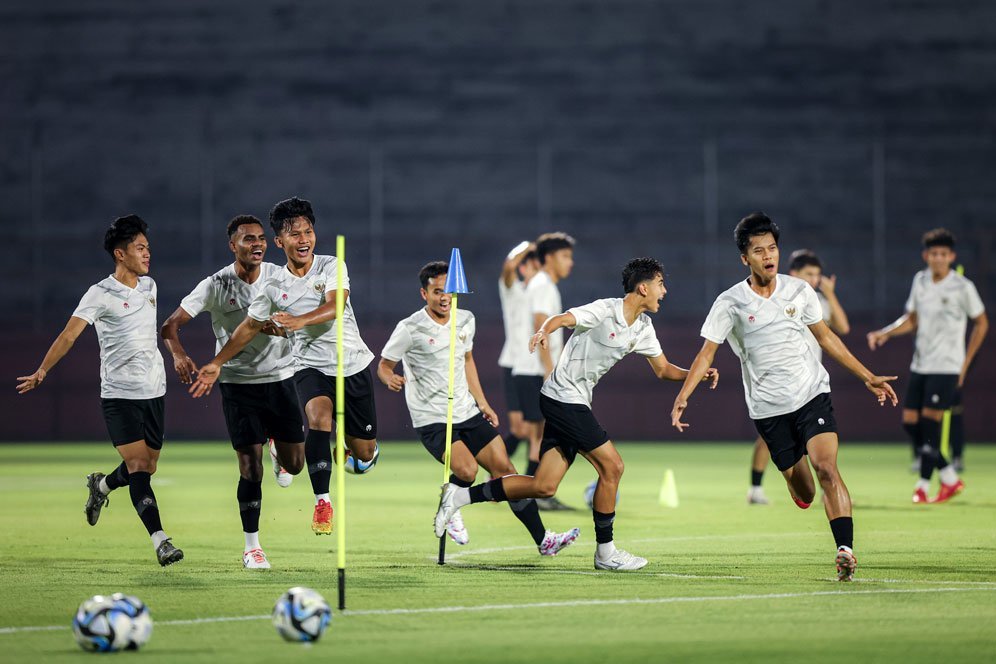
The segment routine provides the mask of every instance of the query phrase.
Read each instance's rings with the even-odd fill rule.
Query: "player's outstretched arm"
[[[889,325],[885,327],[867,334],[867,341],[870,349],[873,350],[885,344],[890,338],[907,334],[914,332],[917,328],[917,315],[915,311],[905,314]]]
[[[180,343],[179,334],[179,328],[193,319],[182,307],[178,307],[163,324],[161,328],[161,336],[174,361],[174,367],[182,384],[188,384],[192,383],[192,375],[197,373],[198,368]]]
[[[499,422],[497,414],[490,406],[484,394],[482,386],[480,382],[474,359],[471,350],[465,354],[465,372],[469,391],[474,398],[477,405],[485,418],[495,427],[499,427]]]
[[[66,354],[72,347],[79,336],[89,323],[84,320],[75,316],[71,316],[64,329],[58,336],[50,347],[37,370],[30,375],[18,377],[17,393],[23,394],[39,386],[44,380],[49,372]]]
[[[537,347],[547,351],[545,361],[549,361],[550,365],[549,370],[552,371],[552,360],[549,355],[548,342],[549,335],[562,328],[574,328],[577,324],[576,318],[569,312],[565,312],[548,318],[538,325],[537,332],[530,338],[528,349],[530,353],[535,352]],[[535,319],[538,321],[540,317],[538,314]]]
[[[524,256],[533,246],[529,241],[522,241],[510,251],[505,260],[502,267],[501,278],[502,282],[506,288],[511,287],[517,278],[516,271]]]
[[[675,399],[672,411],[672,426],[682,432],[691,425],[681,421],[688,404],[688,400],[698,385],[709,375],[716,351],[720,345],[712,341],[706,340],[688,371],[681,389]],[[716,377],[718,381],[718,371]]]
[[[381,358],[378,364],[377,371],[378,379],[390,390],[396,392],[400,392],[404,386],[405,380],[403,376],[397,374],[394,370],[398,362]]]
[[[965,359],[959,377],[958,386],[962,387],[964,383],[968,370],[981,346],[982,343],[988,332],[989,326],[987,315],[983,313],[973,319],[973,328],[967,346]]]
[[[188,390],[194,399],[209,394],[220,373],[221,367],[244,349],[263,329],[266,321],[260,321],[248,316],[236,329],[232,334],[229,340],[212,361],[202,366],[198,372],[197,377]]]
[[[335,290],[325,294],[330,299],[312,311],[299,315],[292,315],[286,312],[279,312],[272,315],[271,320],[276,324],[288,331],[293,332],[306,326],[325,323],[335,319],[337,310]],[[347,288],[344,292],[344,301],[348,301],[349,291]]]
[[[823,321],[808,326],[823,350],[840,364],[861,380],[865,385],[876,397],[880,405],[884,405],[888,399],[895,407],[898,403],[898,399],[889,381],[896,380],[898,376],[879,376],[874,374],[861,363],[849,350],[840,339]]]
[[[685,380],[689,374],[689,370],[684,369],[670,363],[664,354],[655,357],[647,358],[654,372],[658,379],[677,382]],[[717,369],[710,367],[702,379],[703,382],[711,380],[713,382],[709,389],[715,389],[718,383],[719,377],[719,373]]]

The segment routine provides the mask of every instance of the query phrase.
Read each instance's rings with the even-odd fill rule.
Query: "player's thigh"
[[[836,432],[827,432],[816,435],[808,440],[806,445],[810,462],[815,469],[836,469],[839,444],[838,436]]]
[[[516,474],[516,469],[508,457],[504,442],[500,436],[497,435],[489,442],[477,453],[476,457],[481,466],[485,468],[493,477],[498,477],[511,474]]]
[[[534,476],[534,486],[538,488],[544,496],[553,496],[560,483],[571,465],[563,450],[558,447],[553,447],[544,452]]]
[[[450,468],[452,473],[464,481],[473,482],[476,478],[478,467],[478,462],[472,453],[462,441],[457,440],[452,442],[451,447]]]

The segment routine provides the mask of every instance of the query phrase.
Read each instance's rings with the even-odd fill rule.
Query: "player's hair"
[[[278,235],[291,225],[291,221],[296,218],[301,217],[307,218],[313,226],[316,222],[312,206],[310,201],[298,198],[297,196],[279,202],[270,210],[269,219],[272,229]]]
[[[541,264],[545,264],[546,256],[562,249],[572,249],[575,245],[575,239],[569,235],[563,232],[553,232],[542,234],[536,241],[536,256]]]
[[[262,226],[262,222],[255,216],[247,214],[237,215],[237,216],[230,220],[227,226],[227,234],[230,239],[238,230],[243,225],[257,224]]]
[[[633,258],[627,263],[622,272],[622,283],[625,293],[629,293],[634,292],[637,286],[644,281],[652,280],[658,275],[663,276],[664,272],[662,264],[655,259],[647,257]]]
[[[765,234],[770,232],[773,236],[777,245],[780,235],[780,231],[777,225],[766,215],[760,212],[754,212],[743,218],[737,225],[734,232],[734,238],[737,246],[741,254],[745,254],[749,245],[751,237]]]
[[[449,267],[447,261],[433,261],[422,267],[419,273],[419,280],[423,289],[427,288],[430,279],[432,279],[448,272]]]
[[[809,266],[814,266],[818,268],[822,271],[823,267],[822,263],[818,256],[812,251],[808,249],[800,249],[793,252],[790,256],[788,271],[797,271]]]
[[[137,215],[131,214],[116,219],[107,230],[104,237],[104,248],[114,260],[114,249],[123,248],[133,241],[139,234],[148,235],[148,224]]]
[[[954,249],[955,245],[955,236],[947,229],[942,227],[930,230],[925,233],[922,238],[922,244],[924,249],[929,249],[933,247],[946,247]]]

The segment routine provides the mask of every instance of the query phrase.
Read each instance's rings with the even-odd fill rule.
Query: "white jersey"
[[[181,301],[180,306],[190,317],[195,317],[205,310],[210,314],[212,327],[216,338],[216,352],[220,351],[246,317],[246,312],[266,281],[284,268],[270,263],[261,263],[259,277],[252,285],[239,278],[233,265],[229,265],[203,280]],[[219,379],[221,383],[252,384],[275,382],[291,377],[296,371],[290,340],[259,333],[240,353],[222,367]]]
[[[157,287],[153,279],[145,276],[139,277],[137,286],[133,289],[121,283],[111,275],[89,288],[72,315],[95,326],[100,349],[101,398],[115,398],[136,400],[162,397],[166,391],[166,377],[163,359],[158,347],[157,302]]]
[[[816,291],[816,294],[820,304],[822,312],[822,320],[829,325],[832,316],[829,301],[823,294],[822,292]],[[817,355],[818,361],[822,362],[822,349],[812,332],[808,330],[810,342],[814,350]]]
[[[607,298],[568,310],[577,319],[574,331],[554,370],[541,389],[541,394],[560,402],[585,405],[591,408],[594,388],[602,376],[626,355],[633,352],[649,358],[657,357],[663,354],[651,320],[646,314],[639,315],[632,325],[628,325],[624,317],[622,298]]]
[[[249,308],[247,315],[258,321],[268,320],[274,313],[282,311],[296,316],[310,312],[329,301],[334,301],[337,284],[337,259],[332,256],[316,255],[308,272],[302,277],[295,276],[285,266],[264,283]],[[334,319],[324,323],[306,326],[289,334],[298,369],[313,368],[329,376],[337,375],[336,323]],[[345,303],[343,320],[344,330],[344,376],[351,376],[365,369],[374,357],[360,336],[350,298]],[[343,264],[344,289],[350,289],[347,269]]]
[[[821,393],[830,393],[829,376],[815,352],[808,327],[823,320],[823,311],[815,291],[806,281],[787,275],[777,274],[775,289],[770,298],[764,298],[753,291],[745,279],[721,294],[714,303],[701,330],[701,336],[712,342],[720,344],[729,339],[731,348],[740,360],[746,401],[751,419],[755,420],[794,412]]]
[[[499,293],[505,336],[505,341],[498,360],[498,365],[503,368],[511,369],[515,364],[516,355],[527,351],[529,336],[525,336],[526,330],[522,319],[528,315],[525,309],[525,284],[516,278],[510,286],[506,286],[503,279],[499,279]]]
[[[965,338],[968,318],[974,319],[984,313],[985,307],[974,284],[968,279],[953,270],[942,280],[934,283],[930,270],[926,269],[915,274],[906,307],[907,313],[917,313],[917,325],[914,356],[911,365],[911,371],[922,374],[960,374],[966,353]]]
[[[535,333],[534,316],[539,314],[548,317],[557,315],[563,312],[559,289],[546,272],[542,270],[531,278],[525,288],[525,314],[521,323],[526,341],[526,348],[514,358],[513,374],[521,375],[544,376],[545,370],[539,352],[528,353],[528,341]],[[558,330],[549,336],[548,343],[553,365],[556,366],[563,349],[563,330]]]
[[[421,427],[436,423],[445,423],[448,406],[450,324],[438,324],[423,308],[398,323],[381,353],[384,359],[395,362],[402,361],[405,380],[405,397],[414,427]],[[457,344],[455,350],[453,422],[463,422],[480,412],[469,390],[466,376],[464,355],[472,350],[476,324],[473,314],[467,310],[457,309]]]

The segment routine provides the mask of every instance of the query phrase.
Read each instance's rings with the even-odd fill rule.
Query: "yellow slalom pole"
[[[345,390],[344,381],[344,315],[345,303],[343,278],[344,272],[345,237],[338,234],[336,244],[337,270],[336,305],[336,336],[337,368],[335,380],[336,390],[335,410],[336,422],[336,446],[335,450],[336,466],[337,557],[338,577],[338,606],[341,611],[345,609],[346,528],[345,507],[345,438],[344,403]]]
[[[950,451],[950,430],[952,413],[951,409],[947,409],[943,414],[941,432],[941,446],[940,444],[941,453],[945,458],[950,460],[951,456]],[[957,274],[964,275],[964,266],[959,264],[956,268]]]
[[[455,351],[457,338],[456,329],[458,306],[458,295],[454,292],[451,297],[450,318],[449,372],[448,381],[448,395],[447,414],[445,434],[444,471],[443,484],[449,482],[451,461],[451,456],[453,425],[454,388],[455,378]],[[440,537],[438,562],[439,566],[445,564],[445,554],[446,532]]]

